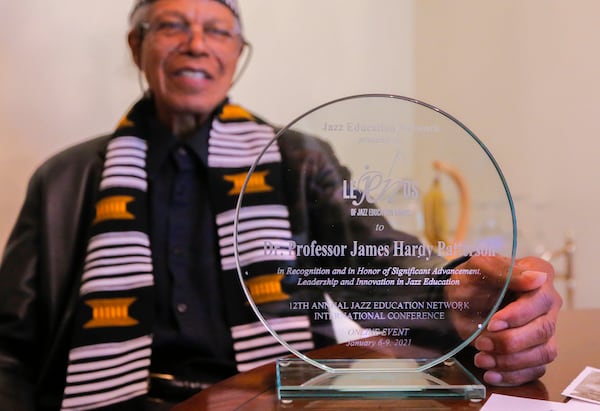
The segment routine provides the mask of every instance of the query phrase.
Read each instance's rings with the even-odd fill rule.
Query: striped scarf
[[[147,145],[141,125],[148,110],[148,100],[142,100],[123,118],[108,144],[81,282],[80,295],[62,405],[62,410],[87,410],[124,402],[144,395],[148,392],[153,320],[153,265],[148,231],[146,155]],[[269,144],[244,192],[253,200],[239,210],[238,233],[239,265],[250,268],[249,272],[265,274],[248,276],[246,285],[257,305],[287,300],[288,296],[281,289],[278,267],[293,264],[293,256],[265,255],[263,249],[265,240],[287,242],[292,237],[288,211],[282,195],[281,155],[277,144]],[[237,279],[233,239],[236,202],[250,166],[275,135],[274,129],[239,106],[226,103],[213,118],[209,138],[209,188],[216,220],[221,261],[222,275]],[[266,330],[236,293],[234,297],[225,295],[238,370],[244,372],[288,352]],[[277,332],[294,332],[299,336],[293,344],[294,349],[302,350],[314,348],[308,316],[270,318],[269,325]]]

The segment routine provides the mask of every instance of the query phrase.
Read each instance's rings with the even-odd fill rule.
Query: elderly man
[[[250,359],[238,355],[236,327],[257,323],[231,268],[222,261],[220,219],[235,207],[236,196],[231,194],[228,176],[245,172],[252,161],[246,144],[234,144],[234,149],[222,150],[230,142],[252,132],[273,137],[276,130],[243,108],[230,103],[227,97],[244,44],[236,0],[140,0],[134,5],[128,39],[134,61],[147,80],[148,90],[124,117],[111,135],[97,138],[68,149],[45,162],[32,177],[25,202],[5,250],[0,271],[0,410],[115,409],[158,409],[169,404],[157,402],[155,397],[177,402],[194,392],[269,358],[261,353]],[[501,385],[520,384],[539,377],[556,354],[554,327],[561,300],[553,287],[553,267],[536,258],[517,261],[509,288],[514,298],[494,315],[487,329],[473,344],[479,350],[474,363],[485,370],[485,381]],[[343,170],[327,146],[314,139],[306,140],[292,136],[280,144],[281,158],[265,167],[286,180],[281,161],[294,171],[310,159],[312,166],[329,171],[327,184],[339,184]],[[302,207],[290,207],[301,195],[266,193],[260,203],[276,210],[294,210],[288,217],[293,232],[300,227]],[[298,181],[274,182],[275,187],[308,187],[323,196],[321,173],[317,170],[310,174],[293,173],[293,178],[310,180],[308,185]],[[506,260],[490,258],[472,258],[464,264],[483,268],[487,273],[506,272]],[[477,285],[467,285],[462,292],[477,293]],[[310,347],[325,343],[315,336]],[[460,335],[460,317],[455,322]]]

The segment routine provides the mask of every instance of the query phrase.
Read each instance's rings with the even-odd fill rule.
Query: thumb
[[[509,287],[510,290],[515,291],[525,292],[534,290],[541,287],[546,281],[549,275],[546,272],[533,270],[523,270],[525,271],[513,272],[510,280]]]

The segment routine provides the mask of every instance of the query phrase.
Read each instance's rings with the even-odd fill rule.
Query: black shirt
[[[207,165],[208,151],[209,121],[184,142],[178,141],[166,127],[155,121],[150,124],[148,147],[148,168],[150,212],[150,233],[154,267],[156,302],[156,313],[152,357],[152,371],[207,382],[213,382],[234,374],[236,370],[230,331],[226,321],[223,299],[220,263],[216,241],[217,235],[209,198]]]

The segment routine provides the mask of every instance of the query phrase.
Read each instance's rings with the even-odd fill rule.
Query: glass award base
[[[409,399],[438,398],[464,399],[476,401],[484,399],[486,395],[485,387],[465,368],[453,358],[425,370],[417,370],[425,360],[387,359],[343,359],[319,360],[320,364],[333,369],[327,372],[299,358],[286,358],[277,360],[277,376],[278,396],[281,401],[312,398],[352,398],[357,399],[382,398],[404,398]]]

